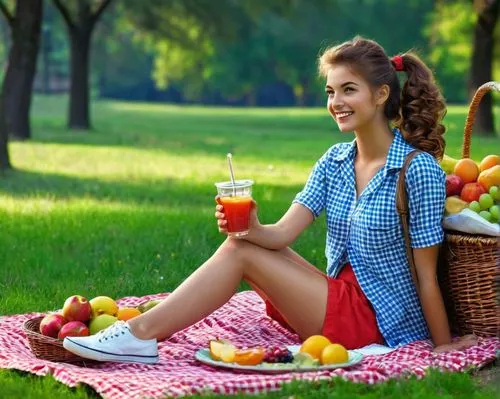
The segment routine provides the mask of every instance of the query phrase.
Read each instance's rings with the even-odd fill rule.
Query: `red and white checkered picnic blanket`
[[[198,349],[207,347],[209,340],[215,337],[226,338],[241,346],[268,345],[291,345],[300,343],[297,337],[266,316],[262,300],[253,291],[246,291],[235,295],[229,302],[204,320],[174,335],[170,339],[159,344],[160,362],[154,365],[106,363],[90,363],[85,366],[45,361],[34,357],[29,348],[22,326],[26,320],[42,314],[38,313],[0,317],[0,367],[23,370],[39,375],[52,374],[55,379],[69,386],[73,387],[80,383],[87,384],[104,397],[112,399],[176,396],[207,392],[230,394],[238,392],[254,393],[280,389],[281,385],[295,379],[314,381],[339,376],[352,382],[375,383],[411,375],[424,376],[429,367],[452,371],[461,371],[482,366],[494,360],[500,345],[499,338],[480,339],[478,345],[463,352],[453,352],[438,354],[432,352],[430,341],[415,342],[384,355],[365,357],[361,363],[351,368],[315,372],[291,373],[273,375],[240,373],[199,364],[193,356]],[[120,305],[136,305],[148,299],[161,298],[164,294],[144,297],[127,297],[120,300]]]

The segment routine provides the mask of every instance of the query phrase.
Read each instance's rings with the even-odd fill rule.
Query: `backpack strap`
[[[396,206],[400,218],[403,231],[408,262],[410,266],[411,274],[418,293],[419,291],[419,284],[410,240],[409,227],[409,215],[408,198],[405,183],[406,172],[413,158],[421,152],[420,150],[412,150],[407,156],[400,172],[397,184],[396,197]]]

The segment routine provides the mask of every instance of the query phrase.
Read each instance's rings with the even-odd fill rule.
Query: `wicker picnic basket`
[[[62,341],[54,338],[42,335],[39,331],[40,323],[43,318],[43,316],[28,320],[24,323],[23,328],[28,340],[31,350],[37,358],[57,362],[67,362],[71,363],[76,362],[92,362],[87,359],[84,359],[66,350],[63,346]]]
[[[454,330],[460,335],[472,333],[484,337],[500,335],[500,316],[498,292],[500,279],[500,241],[498,237],[465,233],[456,231],[445,231],[445,237],[441,253],[439,275],[450,323]],[[465,125],[462,158],[468,158],[470,154],[470,146],[472,127],[480,100],[488,92],[494,90],[500,91],[500,82],[489,82],[478,88],[471,103]]]

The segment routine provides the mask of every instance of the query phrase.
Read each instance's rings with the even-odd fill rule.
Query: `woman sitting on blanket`
[[[213,255],[164,300],[150,311],[126,322],[118,322],[95,336],[66,338],[63,345],[66,349],[83,357],[103,361],[127,361],[150,363],[158,361],[157,340],[162,340],[206,317],[230,299],[243,278],[265,299],[267,313],[304,339],[314,334],[322,334],[350,349],[374,343],[383,343],[395,347],[431,337],[437,351],[465,349],[475,343],[474,337],[464,337],[452,342],[447,318],[436,276],[438,249],[443,237],[441,222],[445,197],[445,175],[436,160],[443,156],[445,127],[440,122],[445,113],[445,105],[430,71],[416,55],[408,53],[389,59],[381,46],[370,40],[356,38],[325,51],[319,59],[319,73],[326,78],[327,110],[342,132],[355,132],[353,142],[334,144],[316,163],[306,184],[283,217],[275,224],[264,225],[259,222],[255,203],[252,211],[249,234],[241,239],[228,238]],[[326,275],[288,247],[324,209],[327,221],[326,254],[327,262]],[[420,289],[416,290],[407,260],[402,229],[395,205],[397,178],[407,154],[416,148],[422,150],[412,161],[406,175],[410,212],[409,229]],[[227,232],[223,206],[217,205],[215,214],[221,234]],[[400,71],[406,74],[407,80],[401,91],[398,76]],[[397,127],[391,130],[390,121]]]

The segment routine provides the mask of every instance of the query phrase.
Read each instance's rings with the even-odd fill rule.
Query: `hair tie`
[[[393,57],[392,57],[390,61],[391,61],[394,67],[397,72],[402,71],[404,71],[403,58],[402,56],[397,55]]]

